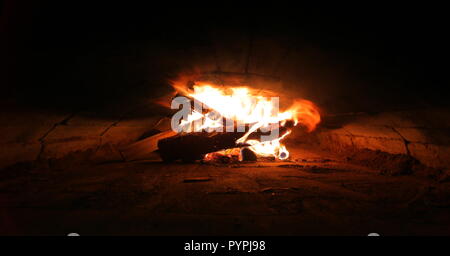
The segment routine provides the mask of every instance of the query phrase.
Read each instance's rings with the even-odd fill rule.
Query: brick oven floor
[[[0,233],[16,235],[63,235],[74,232],[84,235],[311,235],[364,235],[375,232],[385,235],[450,235],[450,183],[441,183],[413,176],[383,176],[377,171],[351,164],[324,153],[299,149],[292,151],[294,162],[262,162],[236,165],[168,164],[152,161],[120,162],[88,166],[73,165],[66,168],[35,169],[0,180]]]

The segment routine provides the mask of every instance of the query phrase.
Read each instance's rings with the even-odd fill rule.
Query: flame
[[[287,126],[289,120],[291,126],[302,125],[309,131],[313,131],[320,121],[320,115],[318,109],[312,102],[305,100],[295,100],[291,106],[283,111],[278,111],[278,101],[260,94],[261,90],[256,90],[249,87],[236,87],[216,86],[206,83],[194,84],[191,89],[178,83],[173,86],[178,92],[202,103],[204,108],[208,108],[207,112],[201,111],[193,110],[187,119],[181,121],[180,125],[189,127],[188,132],[212,129],[224,129],[229,123],[224,123],[223,118],[248,127],[248,129],[243,136],[236,140],[236,144],[247,144],[249,149],[259,156],[272,156],[282,160],[289,158],[289,152],[281,142],[286,137],[292,132],[289,130],[280,136],[267,141],[263,141],[252,139],[248,139],[250,135],[260,129],[269,129],[275,124],[282,126]],[[211,157],[208,154],[206,158]]]
[[[247,140],[246,143],[250,145],[252,145],[248,148],[250,149],[258,155],[263,156],[273,156],[281,160],[286,160],[289,156],[289,152],[284,145],[280,143],[281,140],[291,133],[291,131],[289,131],[285,133],[285,134],[278,138],[270,141],[266,141],[262,142],[255,140]]]

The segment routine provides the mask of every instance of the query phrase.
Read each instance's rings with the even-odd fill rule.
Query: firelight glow
[[[290,130],[271,138],[262,140],[249,139],[250,135],[258,130],[270,132],[275,123],[277,131],[279,126],[285,126],[289,120],[290,126],[302,125],[309,131],[313,131],[320,121],[320,115],[318,109],[312,102],[305,100],[296,100],[290,107],[283,111],[279,111],[278,101],[279,97],[266,97],[258,94],[257,90],[247,87],[236,87],[216,86],[209,84],[195,84],[191,89],[182,87],[174,87],[181,93],[203,104],[207,111],[195,109],[185,119],[181,121],[180,126],[183,126],[187,132],[197,132],[205,130],[224,131],[228,131],[230,123],[222,121],[225,120],[232,120],[231,125],[237,123],[248,128],[242,137],[236,140],[236,144],[247,144],[249,148],[258,156],[273,156],[278,159],[287,159],[289,156],[289,150],[280,142],[292,132]]]

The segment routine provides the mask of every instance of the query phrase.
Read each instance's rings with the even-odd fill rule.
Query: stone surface
[[[314,134],[316,141],[321,147],[330,149],[337,152],[345,152],[351,149],[362,149],[377,150],[393,154],[403,154],[411,156],[428,166],[435,168],[444,169],[450,167],[450,135],[448,125],[448,120],[450,116],[450,112],[438,108],[437,110],[403,111],[375,114],[377,115],[357,114],[339,119],[339,117],[330,117]]]
[[[142,117],[131,112],[127,115],[127,112],[110,115],[110,117],[101,117],[101,113],[91,112],[86,112],[59,114],[52,114],[41,110],[11,106],[8,113],[0,117],[0,131],[2,135],[0,142],[0,168],[15,164],[15,163],[28,161],[63,158],[74,152],[86,152],[86,158],[77,158],[81,161],[88,161],[91,157],[95,161],[102,161],[122,159],[118,154],[116,146],[127,145],[136,141],[156,124],[161,117],[157,116]],[[113,155],[109,157],[105,156],[107,150]],[[162,122],[159,127],[167,126],[167,122]],[[90,157],[87,152],[97,153]]]
[[[265,162],[231,165],[181,164],[163,164],[157,161],[118,162],[83,166],[63,165],[46,169],[38,168],[19,173],[0,179],[0,200],[2,204],[1,235],[64,235],[77,231],[81,236],[90,235],[316,235],[366,235],[372,231],[384,235],[449,235],[449,182],[444,180],[439,183],[413,176],[381,176],[378,171],[362,166],[347,163],[340,158],[327,152],[319,152],[292,147],[292,162]],[[195,180],[199,182],[184,182]]]

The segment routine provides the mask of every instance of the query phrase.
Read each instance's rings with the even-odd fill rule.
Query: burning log
[[[220,133],[214,132],[210,133],[204,132],[193,132],[191,133],[181,133],[171,137],[163,139],[158,141],[158,147],[159,153],[163,161],[173,161],[181,159],[186,162],[198,160],[202,159],[204,154],[210,153],[224,149],[238,147],[235,142],[238,139],[244,134],[242,133]]]
[[[240,147],[246,147],[250,145],[246,144],[236,144],[236,141],[246,133],[242,132],[192,132],[190,133],[180,133],[171,137],[162,139],[158,141],[158,150],[161,158],[165,161],[175,161],[180,159],[187,162],[204,159],[203,158],[205,154],[221,150]],[[258,131],[250,134],[249,139],[258,139],[263,135],[267,135],[271,132],[262,132]],[[288,128],[280,127],[279,129],[280,134],[287,132]]]
[[[180,159],[184,161],[193,161],[206,158],[217,159],[221,161],[227,158],[233,160],[235,155],[220,151],[242,147],[246,147],[256,154],[252,154],[247,151],[242,151],[241,158],[250,161],[254,160],[257,156],[273,156],[282,160],[289,158],[289,152],[280,141],[290,133],[286,127],[292,127],[299,124],[311,132],[320,121],[320,116],[316,106],[311,102],[303,100],[295,100],[289,108],[282,112],[278,111],[279,103],[276,97],[268,97],[261,95],[261,91],[247,87],[234,87],[216,86],[208,84],[197,84],[193,82],[188,84],[182,83],[173,84],[180,97],[175,97],[170,107],[176,108],[183,107],[175,113],[172,119],[178,127],[174,130],[182,130],[184,132],[172,137],[158,140],[158,150],[161,158],[165,161],[174,161]],[[282,127],[279,131],[279,136],[267,136],[264,141],[260,141],[262,134],[257,129],[273,129],[271,124],[279,123]],[[224,128],[233,130],[237,123],[237,127],[248,126],[248,132],[240,132],[241,128],[234,132],[209,132]],[[267,135],[275,135],[276,133],[268,132]]]
[[[257,160],[257,157],[255,153],[249,149],[248,148],[244,148],[241,152],[242,157],[242,161],[245,161],[252,162]]]

